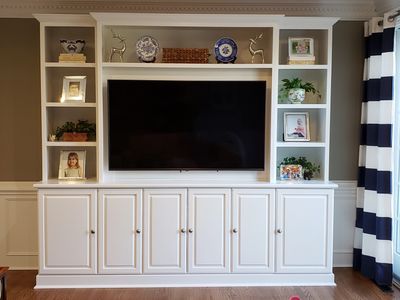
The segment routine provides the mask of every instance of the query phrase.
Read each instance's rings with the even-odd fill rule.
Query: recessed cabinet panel
[[[177,190],[173,189],[156,189],[152,190],[145,190],[144,197],[144,273],[184,273],[186,269],[186,196],[186,189],[181,189]]]
[[[142,226],[142,214],[141,210],[142,204],[142,194],[141,190],[100,190],[99,195],[99,272],[111,274],[128,273],[141,273]]]
[[[96,270],[95,263],[96,257],[95,253],[96,239],[96,195],[94,190],[60,190],[49,191],[40,191],[39,195],[40,229],[40,245],[42,253],[42,259],[40,265],[40,270],[42,274],[93,274]]]
[[[274,267],[273,260],[274,251],[275,205],[275,191],[264,189],[233,189],[232,230],[232,250],[233,272],[238,273],[266,273],[273,272]]]
[[[188,242],[189,270],[190,273],[222,273],[229,272],[230,250],[230,236],[229,232],[230,224],[230,189],[189,189],[189,221],[188,228],[189,244]]]
[[[326,273],[331,272],[332,263],[331,259],[332,255],[332,227],[333,191],[329,190],[300,190],[292,189],[290,190],[278,190],[277,206],[277,229],[276,233],[277,239],[277,271],[284,273]]]

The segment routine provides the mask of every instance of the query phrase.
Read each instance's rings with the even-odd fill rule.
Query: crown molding
[[[365,20],[376,15],[375,6],[372,0],[370,1],[351,0],[345,1],[338,0],[334,1],[325,0],[325,3],[318,1],[282,1],[278,2],[254,0],[256,2],[236,1],[223,1],[216,3],[211,1],[203,0],[203,2],[186,0],[173,2],[137,1],[109,1],[99,0],[73,1],[63,0],[59,1],[43,0],[33,0],[29,1],[15,0],[1,0],[0,5],[0,17],[5,18],[31,18],[33,13],[37,14],[50,13],[76,13],[80,14],[92,12],[141,12],[164,13],[207,13],[230,14],[282,14],[290,16],[308,16],[339,17],[343,20]]]

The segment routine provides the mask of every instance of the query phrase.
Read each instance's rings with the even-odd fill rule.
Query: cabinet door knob
[[[233,228],[232,231],[233,233],[237,233],[238,232],[237,228]]]
[[[191,228],[187,231],[189,231],[189,233],[193,233],[193,229]]]
[[[181,231],[181,233],[186,233],[186,229],[184,228],[182,228]]]
[[[276,232],[280,234],[281,232],[282,234],[282,230],[281,229],[277,229],[277,231]]]
[[[139,234],[141,233],[141,230],[140,229],[136,229],[136,233]]]
[[[95,231],[94,230],[90,230],[91,235],[92,234],[95,234]]]

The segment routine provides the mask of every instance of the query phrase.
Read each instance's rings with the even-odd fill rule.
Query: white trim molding
[[[122,1],[89,0],[81,1],[73,1],[63,0],[59,1],[43,0],[28,1],[24,0],[2,0],[0,4],[0,17],[13,17],[22,18],[32,17],[32,13],[80,13],[80,14],[92,12],[132,12],[175,13],[203,13],[234,14],[246,13],[247,14],[282,14],[290,16],[309,16],[340,17],[345,20],[366,20],[376,15],[375,5],[374,0],[326,0],[322,1],[312,0],[283,0],[279,1],[275,0],[253,0],[250,2],[243,0],[223,0],[216,2],[209,0],[194,0],[190,1],[186,0],[177,0],[170,2],[161,0],[151,1],[130,0]],[[389,3],[383,7],[391,7]],[[377,0],[375,2],[381,2]]]

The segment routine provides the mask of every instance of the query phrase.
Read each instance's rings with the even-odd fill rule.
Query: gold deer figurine
[[[264,53],[263,49],[254,49],[253,47],[257,44],[257,40],[258,40],[262,39],[263,35],[263,33],[262,32],[259,36],[253,39],[251,38],[249,39],[250,43],[249,48],[250,53],[252,56],[251,63],[254,63],[254,60],[256,55],[260,55],[262,60],[262,63],[264,63]]]
[[[120,34],[116,34],[111,28],[112,35],[113,33],[113,38],[115,38],[119,40],[119,43],[123,43],[121,48],[113,47],[112,46],[109,58],[109,62],[113,62],[112,61],[114,55],[115,54],[119,56],[120,62],[123,62],[123,56],[126,49],[126,44],[125,42],[126,38],[121,37]]]

